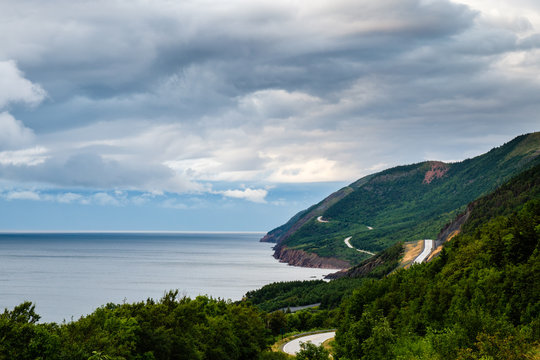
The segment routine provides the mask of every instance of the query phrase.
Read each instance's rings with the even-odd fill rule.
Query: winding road
[[[290,341],[283,346],[283,352],[288,354],[293,355],[300,351],[300,344],[303,343],[310,342],[317,346],[319,346],[327,340],[335,337],[335,331],[328,332],[324,332],[310,335],[303,336]]]
[[[359,252],[365,253],[373,256],[375,255],[374,253],[364,250],[354,248],[350,243],[350,239],[353,237],[351,236],[344,239],[345,244],[350,248],[357,250]],[[315,219],[319,222],[322,223],[326,223],[330,222],[328,220],[324,220],[322,216],[319,216]],[[373,227],[368,226],[366,227],[370,230],[373,230]]]
[[[374,253],[364,250],[354,248],[350,243],[350,239],[353,237],[351,236],[344,239],[345,244],[350,248],[354,249],[360,252],[368,254],[374,256],[372,255],[376,255]]]

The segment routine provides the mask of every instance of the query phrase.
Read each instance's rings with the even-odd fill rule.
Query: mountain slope
[[[467,208],[470,215],[463,225],[460,234],[447,243],[439,257],[428,263],[414,266],[407,270],[399,270],[392,275],[377,281],[364,282],[341,306],[342,317],[336,337],[337,359],[530,359],[538,357],[540,333],[540,215],[540,164],[515,177],[492,193],[473,202]]]
[[[346,246],[343,239],[352,236],[350,241],[355,248],[378,252],[399,241],[407,241],[425,238],[435,238],[441,228],[463,210],[468,203],[493,190],[514,175],[540,162],[540,132],[519,137],[483,155],[457,163],[447,163],[432,161],[392,168],[363,178],[338,191],[319,203],[293,217],[288,223],[268,233],[263,240],[277,242],[274,256],[295,265],[323,267],[331,264],[343,267],[360,263],[369,256]],[[307,262],[303,255],[311,257]]]

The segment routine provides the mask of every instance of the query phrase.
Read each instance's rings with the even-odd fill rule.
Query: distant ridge
[[[464,210],[468,203],[492,191],[513,176],[535,165],[540,163],[540,131],[516,137],[511,141],[482,155],[456,163],[446,163],[438,161],[428,161],[410,165],[399,166],[366,176],[339,190],[307,209],[298,213],[285,224],[267,233],[260,241],[276,242],[274,257],[293,265],[317,267],[350,267],[370,257],[344,245],[344,238],[352,237],[350,241],[355,248],[377,253],[399,241],[411,241],[426,238],[435,238],[442,228]],[[316,221],[321,215],[326,222]]]

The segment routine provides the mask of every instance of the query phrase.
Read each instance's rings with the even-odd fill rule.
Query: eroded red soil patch
[[[434,179],[438,179],[442,177],[447,173],[449,168],[448,165],[442,162],[431,162],[431,169],[426,172],[423,182],[425,184],[430,184]]]

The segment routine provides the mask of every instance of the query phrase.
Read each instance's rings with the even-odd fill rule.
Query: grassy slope
[[[287,246],[315,253],[321,256],[332,256],[345,259],[356,265],[368,257],[346,247],[343,242],[344,238],[353,236],[351,243],[358,248],[377,252],[398,241],[409,241],[424,238],[434,238],[445,223],[450,221],[471,201],[491,191],[511,177],[524,169],[540,162],[540,132],[521,136],[502,146],[494,149],[483,155],[457,163],[447,164],[448,172],[441,178],[436,178],[428,184],[423,182],[426,172],[431,169],[432,163],[427,162],[393,168],[359,180],[348,187],[355,190],[326,209],[322,214],[330,223],[320,223],[313,217],[281,242]],[[367,226],[372,226],[374,230],[368,230]]]

